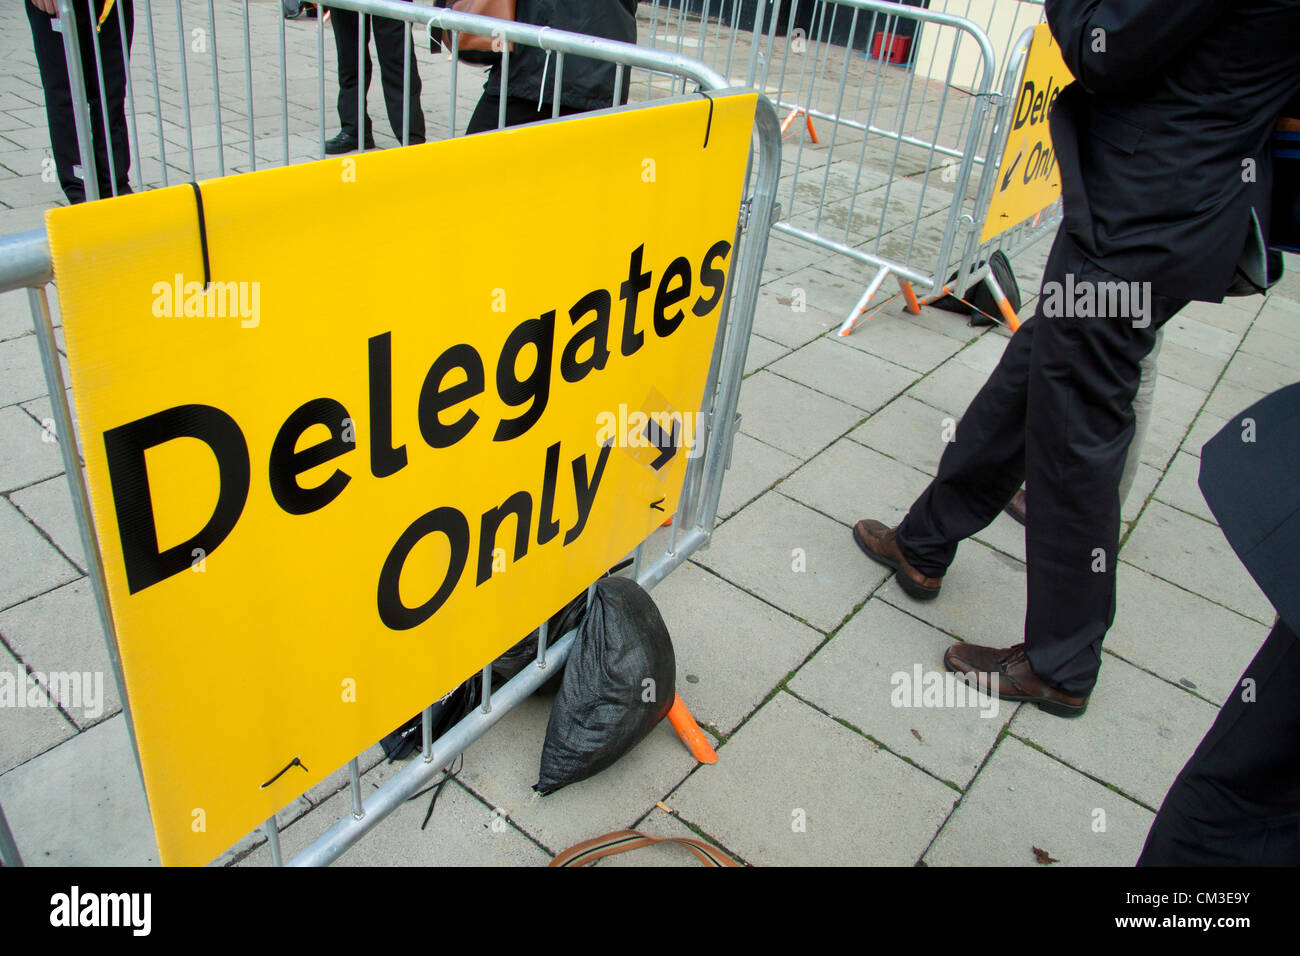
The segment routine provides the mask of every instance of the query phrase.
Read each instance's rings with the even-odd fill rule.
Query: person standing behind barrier
[[[132,0],[96,0],[97,20],[92,22],[88,3],[74,2],[81,68],[85,85],[99,197],[132,193],[129,181],[130,153],[124,107],[128,66],[121,47],[124,27],[128,53],[132,42],[134,21]],[[76,129],[75,113],[62,32],[56,29],[57,0],[24,0],[44,92],[47,120],[56,173],[61,187],[70,204],[78,204],[86,200],[86,187],[79,173],[82,163]],[[94,46],[97,29],[105,90],[101,96]],[[104,121],[105,107],[111,132],[112,154],[111,175]]]
[[[369,48],[372,26],[380,68],[385,106],[397,142],[412,145],[425,143],[425,120],[420,100],[421,84],[412,41],[404,55],[405,21],[373,16],[366,16],[364,42],[361,48],[364,74],[358,64],[358,13],[327,6],[335,40],[339,79],[338,110],[342,131],[325,143],[325,154],[337,155],[358,149],[363,131],[366,149],[374,148],[373,130],[368,115],[358,122],[358,77],[364,75],[364,88],[368,92],[373,71]],[[409,95],[409,140],[403,137],[404,118],[403,111],[404,89]],[[409,56],[409,86],[404,83],[404,56]]]
[[[630,43],[636,43],[636,0],[518,0],[515,21]],[[506,127],[552,118],[556,55],[535,47],[516,45],[510,53],[505,122]],[[566,54],[561,82],[560,115],[567,115],[614,106],[615,64]],[[500,64],[491,69],[485,88],[466,129],[467,135],[497,129],[500,104]],[[626,103],[630,84],[628,69],[624,71],[618,103]]]
[[[1061,173],[1064,219],[1052,247],[1034,314],[1011,339],[992,375],[972,401],[941,458],[937,475],[895,529],[865,518],[853,527],[854,540],[870,558],[895,570],[899,586],[914,599],[934,599],[961,540],[988,526],[1024,479],[1033,493],[1026,529],[1028,599],[1022,642],[1000,648],[955,643],[943,656],[946,668],[969,677],[998,674],[997,696],[1068,717],[1084,714],[1101,665],[1101,643],[1114,618],[1120,515],[1118,488],[1134,426],[1133,404],[1141,361],[1152,349],[1158,329],[1190,300],[1220,302],[1243,262],[1259,272],[1269,226],[1272,174],[1270,139],[1276,118],[1300,88],[1300,0],[1126,0],[1045,0],[1047,21],[1075,80],[1057,95],[1049,120]],[[1103,288],[1141,296],[1142,309],[1098,307]],[[1093,290],[1087,307],[1062,302],[1063,288]],[[1008,639],[1021,627],[1008,621]]]

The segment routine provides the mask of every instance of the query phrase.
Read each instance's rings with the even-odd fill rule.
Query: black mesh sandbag
[[[640,742],[669,711],[675,696],[675,656],[665,624],[649,594],[632,579],[608,577],[599,581],[565,668],[563,681],[553,704],[542,754],[540,778],[533,789],[545,794],[594,775],[609,766]]]

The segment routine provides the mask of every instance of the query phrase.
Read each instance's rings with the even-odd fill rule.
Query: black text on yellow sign
[[[675,103],[472,137],[202,183],[212,283],[204,285],[193,190],[170,188],[50,213],[48,223],[96,531],[156,835],[164,863],[204,863],[388,732],[497,657],[643,540],[675,509],[688,461],[688,421],[700,408],[727,280],[756,99],[742,96]]]
[[[644,244],[631,251],[624,280],[584,293],[558,318],[555,308],[515,325],[491,364],[470,342],[453,344],[433,360],[417,389],[402,389],[414,400],[419,439],[431,450],[450,448],[479,427],[490,429],[492,442],[506,443],[525,435],[544,416],[554,379],[573,385],[642,349],[647,333],[667,340],[687,318],[709,316],[721,302],[731,241],[718,239],[693,264],[689,256],[674,256],[659,277],[644,267]],[[253,472],[247,437],[233,416],[213,405],[179,404],[106,431],[103,436],[128,589],[133,594],[191,569],[195,551],[210,559],[236,527],[248,498]],[[422,624],[438,611],[459,582],[471,555],[471,538],[477,529],[475,585],[489,581],[502,523],[514,517],[513,562],[527,556],[532,528],[539,546],[562,533],[554,514],[563,450],[559,441],[547,446],[536,503],[528,490],[519,490],[478,517],[476,528],[456,505],[440,505],[414,519],[395,542],[377,575],[377,614],[385,626],[398,631]],[[368,420],[358,419],[335,397],[315,397],[296,408],[277,430],[263,471],[276,504],[288,515],[308,515],[332,504],[354,480],[341,458],[357,450],[356,434],[369,432],[369,477],[384,479],[409,466],[406,442],[395,443],[393,428],[392,332],[385,332],[367,340]],[[198,440],[210,449],[219,471],[216,500],[207,523],[188,540],[160,549],[145,452],[182,437]],[[450,549],[447,567],[435,591],[416,608],[405,605],[397,588],[407,555],[424,537],[444,534]],[[567,461],[577,518],[562,536],[566,546],[583,534],[612,446],[606,442],[589,463],[586,451]],[[495,387],[498,401],[519,414],[483,424],[474,399]],[[330,462],[338,464],[328,476],[307,488],[301,483],[303,474]],[[303,437],[316,426],[327,434],[303,447]]]
[[[1034,216],[1060,197],[1060,176],[1049,128],[1050,112],[1060,92],[1072,79],[1047,24],[1040,24],[1035,30],[1030,46],[1023,77],[1014,108],[1009,119],[1009,129],[988,213],[980,239],[982,244]]]

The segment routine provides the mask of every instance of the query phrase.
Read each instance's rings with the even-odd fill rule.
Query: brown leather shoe
[[[964,643],[953,644],[944,654],[944,663],[946,668],[986,691],[991,689],[1000,699],[1012,702],[1027,702],[1036,704],[1047,713],[1062,717],[1078,717],[1086,711],[1089,696],[1072,696],[1053,687],[1038,677],[1030,666],[1022,643],[1006,649],[999,649]],[[992,687],[989,675],[996,675],[997,681]]]
[[[1025,488],[1022,488],[1017,490],[1010,501],[1003,509],[1007,514],[1023,526],[1026,525],[1026,506],[1027,500]]]
[[[917,600],[931,600],[939,595],[942,577],[926,577],[909,564],[902,554],[896,539],[896,530],[872,519],[861,519],[853,528],[854,540],[867,556],[878,563],[895,571],[897,580],[905,593]]]

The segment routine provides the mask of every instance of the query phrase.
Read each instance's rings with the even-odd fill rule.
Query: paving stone
[[[948,706],[924,706],[923,681],[935,679],[927,675],[944,675],[943,653],[952,643],[951,637],[882,601],[871,599],[789,683],[789,690],[830,714],[846,721],[888,748],[942,779],[966,788],[1017,707],[994,698],[981,699],[960,685],[961,696],[938,701]]]
[[[32,334],[33,325],[26,292],[21,289],[0,294],[0,341]]]
[[[343,853],[332,866],[545,866],[550,857],[508,821],[453,780],[442,789],[426,829],[420,830],[432,794],[405,803],[371,829],[366,836]],[[280,832],[281,858],[287,863],[351,809],[351,794],[345,790],[298,819]],[[406,764],[380,764],[362,776],[363,795],[372,790]],[[239,866],[271,866],[269,845],[263,841],[257,849],[239,862]]]
[[[518,826],[554,853],[585,839],[631,825],[682,780],[697,763],[665,720],[631,751],[620,758],[618,762],[595,776],[543,797],[531,789],[538,777],[542,746],[554,697],[536,694],[503,718],[500,725],[468,749],[459,778],[471,791],[493,807],[501,809]]]
[[[1180,311],[1170,322],[1176,319],[1191,319],[1203,324],[1240,336],[1244,335],[1251,326],[1254,312],[1212,303],[1191,302]],[[1252,297],[1249,301],[1254,303],[1253,309],[1257,311],[1262,304],[1259,299]]]
[[[1198,516],[1212,523],[1218,524],[1199,488],[1198,479],[1200,464],[1200,459],[1185,452],[1179,452],[1171,463],[1155,492],[1156,499],[1181,510]]]
[[[696,561],[745,590],[825,632],[832,630],[883,580],[888,570],[869,562],[856,547],[847,528],[774,491],[756,500],[718,529],[708,550],[697,556]]]
[[[801,664],[823,639],[821,634],[701,568],[686,563],[655,588],[653,595],[672,637],[677,661],[677,690],[697,720],[726,735],[732,732],[792,670]]]
[[[931,372],[911,387],[907,392],[909,396],[947,413],[954,417],[959,417],[964,413],[970,402],[988,379],[988,374],[951,359]]]
[[[1271,623],[1275,616],[1274,610],[1232,551],[1219,529],[1203,520],[1176,510],[1158,501],[1152,501],[1121,551],[1121,558],[1162,578],[1250,617],[1262,623]]]
[[[758,335],[751,335],[748,347],[744,372],[746,376],[773,362],[789,352],[789,348],[764,338]]]
[[[1203,412],[1225,419],[1237,419],[1241,413],[1264,397],[1268,393],[1257,388],[1245,386],[1238,382],[1229,380],[1225,377],[1217,385],[1204,405]]]
[[[720,520],[726,519],[799,467],[800,459],[738,431],[733,442],[731,466],[726,473],[717,514]]]
[[[1154,817],[1150,811],[1010,736],[1002,741],[923,859],[929,866],[1038,866],[1033,848],[1038,847],[1064,866],[1131,866],[1139,856]]]
[[[52,540],[62,554],[84,573],[87,565],[67,482],[63,474],[9,494],[10,501],[15,505]]]
[[[1300,364],[1300,342],[1297,338],[1263,328],[1255,327],[1241,342],[1240,351],[1247,354],[1272,359],[1295,370]]]
[[[42,439],[46,434],[38,423],[18,405],[0,408],[0,494],[27,486],[62,473],[62,459],[56,442]]]
[[[1271,295],[1260,309],[1253,325],[1251,331],[1259,330],[1273,332],[1292,339],[1300,340],[1300,301]]]
[[[990,329],[982,334],[974,341],[953,356],[953,361],[973,368],[983,373],[986,380],[1000,361],[1010,337],[1000,329]]]
[[[1163,345],[1174,345],[1194,351],[1207,357],[1218,358],[1223,365],[1231,358],[1241,341],[1241,333],[1225,329],[1195,318],[1185,309],[1169,319],[1161,329],[1163,336]],[[1163,364],[1163,346],[1159,358]]]
[[[1217,714],[1217,708],[1174,686],[1111,656],[1105,658],[1085,715],[1071,720],[1052,716],[1029,704],[1020,709],[1012,723],[1011,732],[1036,744],[1078,770],[1119,788],[1126,794],[1156,811],[1176,775],[1191,755]]]
[[[810,457],[852,428],[864,416],[860,410],[765,370],[747,379],[740,393],[741,431],[800,458]]]
[[[1223,376],[1226,381],[1235,383],[1266,393],[1270,393],[1300,380],[1300,372],[1292,365],[1240,351],[1228,365]]]
[[[912,503],[929,484],[929,475],[846,438],[836,442],[789,477],[779,488],[782,493],[851,527],[861,518],[871,517],[893,526],[900,521]]]
[[[102,625],[88,579],[82,578],[72,583],[61,587],[0,613],[0,634],[31,670],[41,673],[62,672],[98,675],[95,680],[103,695],[90,708],[68,709],[68,713],[77,726],[84,728],[109,718],[121,710],[121,704],[107,649]]]
[[[135,866],[158,865],[159,859],[143,789],[122,714],[97,725],[0,776],[0,801],[26,866]]]
[[[957,420],[955,415],[941,411],[907,396],[895,400],[850,434],[850,438],[931,475],[936,474],[940,457],[945,446],[944,433],[952,434]]]
[[[8,500],[0,499],[0,541],[4,541],[4,547],[0,548],[0,609],[6,608],[79,577],[81,573],[54,549]]]
[[[36,338],[33,334],[0,342],[0,406],[9,405],[39,397],[47,393]]]
[[[796,309],[791,296],[792,291],[780,286],[774,293],[766,288],[759,296],[754,319],[754,331],[763,337],[791,348],[797,348],[837,327],[840,321],[832,315],[813,308]]]
[[[1162,375],[1158,375],[1153,401],[1152,412],[1141,454],[1141,460],[1163,470],[1171,459],[1186,436],[1188,428],[1206,401],[1206,392]]]
[[[1203,410],[1196,420],[1184,441],[1181,450],[1199,459],[1204,445],[1228,424],[1228,419],[1211,414]]]
[[[874,411],[905,390],[917,377],[917,373],[865,352],[847,347],[833,337],[820,337],[771,365],[771,371],[866,411]]]
[[[959,545],[956,558],[945,576],[940,596],[932,601],[919,602],[906,595],[892,578],[876,595],[907,613],[965,641],[987,646],[1006,647],[1023,640],[1026,597],[1025,564],[976,541],[968,539]]]
[[[1121,561],[1118,567],[1116,620],[1105,638],[1105,649],[1125,660],[1221,705],[1267,636],[1269,628]]]
[[[719,750],[719,763],[694,774],[668,801],[684,820],[701,828],[754,865],[912,865],[921,855],[958,797],[957,792],[784,692],[773,698]]]
[[[1181,346],[1173,342],[1167,342],[1161,349],[1157,361],[1160,374],[1207,392],[1214,387],[1223,371],[1226,363],[1223,359]]]
[[[919,372],[927,372],[941,364],[962,348],[962,341],[948,336],[937,336],[931,331],[913,322],[908,314],[896,315],[887,312],[881,312],[862,324],[850,335],[841,339],[843,343],[881,357],[894,363]]]
[[[7,771],[54,747],[75,734],[77,728],[60,711],[41,685],[33,679],[21,661],[13,656],[6,648],[0,645],[0,685],[3,689],[0,706],[0,773]],[[0,627],[5,619],[0,615]],[[0,775],[0,787],[5,778]]]

